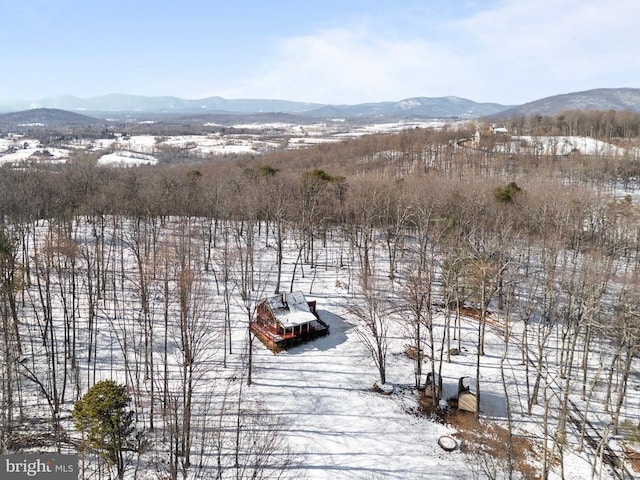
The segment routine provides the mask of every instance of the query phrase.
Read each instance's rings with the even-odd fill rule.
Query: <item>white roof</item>
[[[291,293],[287,294],[286,299],[290,310],[295,311],[310,312],[308,304],[304,295],[301,291],[291,292]]]
[[[305,312],[292,312],[277,316],[278,319],[282,324],[285,328],[297,326],[309,323],[315,321],[316,317],[309,311]]]
[[[301,291],[297,291],[286,294],[286,297],[282,294],[271,297],[267,299],[271,309],[278,321],[280,321],[285,328],[293,327],[309,323],[315,321],[316,317],[310,310],[306,299]]]

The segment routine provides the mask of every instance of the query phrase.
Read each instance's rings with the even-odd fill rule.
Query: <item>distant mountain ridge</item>
[[[0,100],[0,111],[17,111],[38,108],[51,108],[72,111],[83,111],[95,113],[124,112],[172,113],[225,113],[229,112],[240,113],[283,112],[295,113],[319,107],[322,105],[309,103],[280,100],[245,99],[229,100],[219,97],[211,97],[193,100],[170,96],[146,96],[119,94],[109,94],[101,96],[86,98],[81,98],[70,95],[65,95],[45,98],[37,100],[19,101]]]
[[[466,99],[452,96],[435,98],[421,97],[408,98],[397,102],[387,102],[367,103],[352,105],[333,105],[325,106],[315,110],[304,112],[304,115],[320,117],[342,116],[347,117],[398,117],[409,116],[437,118],[458,117],[474,118],[497,113],[510,107],[494,103],[479,103]]]
[[[360,117],[416,116],[431,117],[477,117],[502,111],[510,107],[494,103],[478,103],[471,100],[455,97],[428,98],[424,97],[409,98],[396,102],[383,102],[348,105],[333,105],[283,100],[253,99],[225,99],[221,97],[211,97],[200,99],[185,99],[171,96],[153,97],[119,94],[111,94],[97,97],[81,98],[70,95],[59,96],[30,101],[16,101],[0,100],[0,112],[20,111],[38,108],[51,108],[77,112],[86,112],[91,115],[115,112],[137,112],[171,114],[226,114],[285,113],[309,116],[315,118],[329,118],[333,116]]]
[[[55,109],[84,114],[94,117],[107,118],[114,114],[150,114],[184,116],[205,115],[227,115],[240,116],[261,115],[275,118],[289,115],[311,120],[345,118],[383,121],[387,118],[464,118],[529,116],[534,114],[555,115],[567,110],[621,110],[640,111],[640,88],[600,88],[585,91],[555,95],[517,106],[502,105],[497,103],[479,103],[468,99],[452,96],[431,98],[427,97],[414,97],[401,100],[342,105],[263,99],[227,99],[217,96],[200,99],[187,99],[171,96],[144,96],[120,94],[112,94],[88,98],[81,98],[70,95],[57,96],[33,101],[16,101],[0,100],[0,112],[15,112],[36,109]]]
[[[536,114],[553,116],[567,110],[595,110],[606,111],[611,110],[620,111],[627,110],[635,112],[640,111],[640,88],[600,88],[583,91],[550,96],[499,112],[497,116],[504,117],[527,116]]]

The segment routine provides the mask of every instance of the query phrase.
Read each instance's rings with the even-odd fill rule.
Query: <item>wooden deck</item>
[[[317,320],[309,324],[309,331],[301,334],[297,333],[288,333],[284,335],[276,333],[254,321],[251,325],[251,330],[266,347],[275,352],[277,352],[304,343],[308,342],[325,335],[329,334],[329,326],[318,318]]]

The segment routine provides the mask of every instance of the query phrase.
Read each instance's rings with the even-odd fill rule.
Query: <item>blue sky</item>
[[[344,104],[402,99],[417,96],[436,97],[452,95],[483,102],[518,104],[556,94],[602,87],[640,87],[640,0],[374,0],[184,0],[167,2],[142,0],[1,0],[0,5],[0,46],[0,99],[34,99],[64,94],[88,97],[112,93],[199,98],[218,95],[227,98],[266,98]]]

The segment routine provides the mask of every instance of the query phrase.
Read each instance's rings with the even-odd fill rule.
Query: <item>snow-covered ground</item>
[[[521,149],[532,149],[535,154],[544,155],[555,155],[562,156],[577,152],[586,155],[615,156],[619,156],[624,155],[625,149],[606,142],[588,137],[572,136],[536,136],[524,135],[511,137],[512,143],[508,146],[508,151],[516,153]]]
[[[477,458],[463,452],[464,436],[458,436],[458,447],[448,453],[438,443],[443,436],[457,436],[456,428],[434,421],[419,413],[419,393],[413,386],[413,363],[405,354],[408,337],[400,314],[389,315],[390,333],[386,394],[372,388],[379,378],[370,355],[358,335],[352,306],[362,303],[362,297],[354,287],[358,261],[347,253],[346,240],[337,233],[319,254],[315,268],[298,266],[293,289],[303,291],[309,300],[315,300],[322,319],[330,325],[330,335],[275,355],[256,340],[253,344],[253,385],[243,387],[243,403],[283,422],[282,438],[294,462],[286,477],[316,480],[387,479],[448,479],[489,478]],[[110,290],[98,300],[97,363],[87,360],[88,332],[80,328],[77,381],[82,392],[87,390],[90,381],[111,378],[132,386],[138,381],[147,389],[140,398],[140,426],[148,426],[148,388],[155,379],[156,391],[162,384],[163,293],[162,274],[149,279],[150,310],[155,329],[156,373],[151,379],[143,379],[144,363],[139,283],[132,250],[137,245],[131,231],[112,232],[109,226],[106,232],[113,272],[106,272],[106,278],[113,276],[114,292]],[[227,356],[227,366],[223,368],[221,347],[222,297],[216,288],[220,281],[221,243],[213,252],[214,270],[196,272],[203,283],[199,298],[206,303],[200,307],[203,341],[196,385],[193,428],[194,452],[200,452],[187,478],[213,478],[216,460],[211,451],[210,426],[204,423],[211,402],[229,401],[226,394],[238,391],[244,382],[246,316],[236,286],[232,295],[233,354]],[[481,362],[481,419],[488,425],[506,426],[509,404],[516,436],[532,440],[531,462],[540,470],[543,437],[543,408],[535,407],[531,416],[526,414],[525,371],[517,338],[522,324],[512,322],[513,334],[507,353],[502,333],[490,328]],[[442,365],[443,398],[456,397],[459,377],[476,375],[477,322],[467,317],[463,322],[460,338],[460,353]],[[579,431],[569,426],[564,455],[564,479],[584,480],[601,467],[597,457],[590,447],[579,448]],[[256,259],[260,266],[256,288],[268,294],[274,290],[274,247],[267,244],[264,227],[256,240]],[[388,300],[399,301],[403,282],[401,274],[392,282],[384,273],[386,262],[383,243],[378,243],[371,253]],[[169,372],[175,371],[174,383],[179,380],[180,339],[175,299],[172,292],[169,332]],[[36,284],[30,285],[22,326],[37,337],[41,318],[28,313],[41,312]],[[632,377],[622,412],[624,418],[636,421],[640,414],[640,378]],[[93,256],[94,225],[83,221],[75,226],[76,242],[84,258]],[[168,452],[157,408],[155,433],[148,432],[152,455],[166,460]],[[298,253],[291,239],[285,245],[282,289],[288,291]],[[68,291],[69,274],[61,275],[53,297],[54,324],[63,325],[61,294]],[[174,230],[178,222],[169,222],[159,237],[161,245],[152,254],[163,255],[175,248]],[[37,342],[25,342],[25,364],[37,365],[44,357]],[[434,315],[436,343],[440,345],[445,322],[442,314]],[[145,463],[137,478],[145,479],[158,478],[152,464]],[[37,237],[42,240],[54,225],[41,221]],[[86,322],[86,291],[78,308],[80,322]],[[195,227],[192,231],[194,249],[202,244]],[[552,407],[549,422],[553,430],[558,411]],[[594,414],[589,419],[598,425],[608,417]],[[502,463],[497,467],[497,478],[506,478]],[[604,467],[601,479],[617,478]],[[549,478],[560,478],[556,463]],[[88,275],[78,259],[78,275]],[[62,407],[68,413],[72,406],[69,402]],[[35,395],[31,401],[44,405]],[[504,370],[499,367],[504,356]]]
[[[371,134],[394,133],[417,128],[434,129],[439,129],[446,125],[453,125],[461,123],[459,122],[452,122],[441,120],[431,120],[427,121],[410,121],[392,122],[359,126],[359,127],[350,130],[349,132],[339,133],[338,136],[345,137],[354,137]]]
[[[358,297],[335,286],[335,275],[344,280],[345,271],[335,271],[319,272],[309,299],[317,300],[321,316],[330,324],[331,332],[329,336],[276,355],[260,345],[256,348],[254,382],[248,393],[283,415],[288,421],[287,438],[296,457],[302,459],[301,477],[317,480],[350,479],[449,479],[488,478],[481,468],[478,459],[464,454],[457,448],[451,452],[444,451],[437,441],[443,436],[456,436],[456,429],[416,414],[419,392],[412,388],[413,364],[403,353],[407,338],[398,324],[392,329],[388,381],[395,389],[389,396],[371,390],[377,378],[371,358],[356,334],[354,325],[357,321],[348,307]],[[507,398],[510,403],[515,436],[531,438],[534,452],[529,460],[540,469],[543,432],[543,407],[535,407],[532,416],[527,415],[524,387],[525,371],[518,342],[519,326],[513,323],[514,335],[505,362],[506,396],[504,390],[500,364],[505,348],[503,338],[493,329],[488,336],[485,355],[481,360],[481,420],[507,428]],[[457,397],[459,377],[475,376],[476,361],[477,323],[467,318],[462,329],[461,354],[453,357],[451,363],[444,362],[442,370],[444,399]],[[590,478],[594,463],[600,467],[589,447],[579,451],[579,431],[569,431],[564,463],[564,478],[578,480]],[[636,382],[630,389],[623,408],[625,418],[640,418],[640,383]],[[436,341],[440,344],[444,321],[443,316],[436,316]],[[307,278],[295,284],[307,292],[312,279]],[[505,463],[497,467],[498,478],[506,478]],[[602,478],[617,478],[604,468]],[[557,467],[548,478],[560,478]],[[590,420],[598,423],[596,414]]]
[[[70,153],[69,149],[59,148],[43,148],[38,140],[25,138],[0,138],[0,165],[5,165],[20,164],[26,161],[33,161],[45,163],[65,163]]]
[[[117,152],[101,156],[97,161],[97,165],[104,166],[132,166],[151,165],[155,165],[158,163],[158,159],[150,155],[124,150],[118,150]]]

